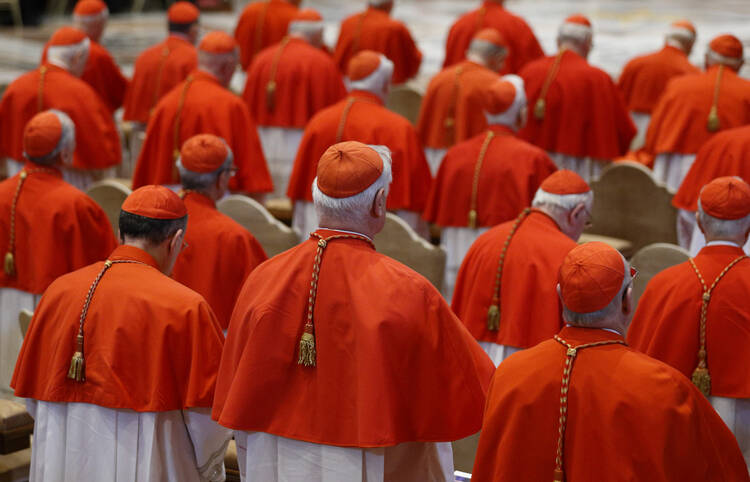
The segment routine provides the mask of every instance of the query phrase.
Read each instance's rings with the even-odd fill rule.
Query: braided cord
[[[534,108],[534,115],[537,120],[541,121],[544,119],[546,110],[546,98],[549,88],[556,77],[560,67],[563,55],[567,49],[562,48],[558,53],[551,69],[545,80]]]
[[[38,87],[37,98],[37,108],[38,112],[42,112],[44,109],[44,90],[46,74],[48,70],[46,65],[42,65],[39,70],[40,74]]]
[[[266,107],[269,112],[273,112],[275,109],[275,101],[276,81],[275,81],[278,69],[278,65],[283,52],[292,38],[289,36],[285,36],[276,50],[273,57],[269,79],[266,85]]]
[[[475,164],[474,175],[473,179],[469,214],[468,217],[468,227],[474,229],[478,228],[478,207],[477,205],[478,189],[479,180],[482,167],[488,149],[491,142],[497,134],[493,131],[489,130],[485,139],[481,147],[479,155]]]
[[[456,122],[457,107],[460,93],[460,79],[464,71],[464,66],[459,66],[455,68],[455,73],[452,92],[452,96],[448,116],[444,119],[445,137],[445,144],[449,147],[455,143],[456,134],[455,130]]]
[[[268,10],[270,6],[271,0],[267,0],[264,5],[256,22],[254,34],[252,55],[253,57],[259,52],[261,48],[262,38],[263,29]]]
[[[724,65],[719,65],[713,96],[712,103],[707,121],[707,130],[710,132],[717,132],[720,128],[720,120],[718,114],[718,105],[721,85],[724,69]]]
[[[349,113],[352,107],[356,100],[352,95],[347,100],[338,125],[335,139],[335,143],[338,143],[342,141],[344,129],[346,124]]]
[[[152,101],[149,110],[149,116],[150,116],[159,99],[159,95],[163,74],[163,70],[167,59],[170,54],[170,48],[165,44],[162,50],[157,72],[155,87],[153,92]]]

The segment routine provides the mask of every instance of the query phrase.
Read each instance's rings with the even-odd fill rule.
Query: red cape
[[[260,244],[252,234],[229,217],[219,212],[211,199],[199,193],[192,192],[185,195],[184,201],[188,211],[188,225],[185,236],[185,242],[189,245],[180,253],[172,273],[172,278],[201,294],[211,306],[222,328],[226,330],[236,300],[247,276],[254,268],[267,259],[267,255]]]
[[[0,269],[0,287],[8,287],[36,294],[42,294],[52,281],[62,275],[106,258],[117,245],[110,222],[102,209],[84,193],[63,181],[59,172],[52,173],[39,172],[29,174],[22,187],[18,200],[15,216],[15,261],[17,276],[10,278]],[[0,253],[4,256],[8,251],[11,207],[19,182],[19,174],[0,182]],[[31,170],[42,167],[28,162],[24,168]]]
[[[6,156],[21,162],[25,161],[23,154],[23,130],[27,122],[40,111],[53,108],[63,111],[70,116],[76,127],[76,145],[73,167],[84,169],[100,169],[120,164],[122,154],[119,136],[110,110],[90,85],[61,68],[48,64],[42,64],[47,71],[45,75],[42,106],[39,110],[40,67],[19,77],[8,86],[0,101],[0,119],[13,121],[0,123],[0,157]]]
[[[513,14],[504,8],[501,3],[490,1],[485,1],[480,8],[465,14],[454,23],[449,32],[446,44],[445,60],[443,66],[447,67],[459,62],[465,58],[465,53],[468,48],[475,33],[484,28],[493,28],[499,31],[509,46],[508,56],[502,74],[519,72],[523,66],[532,61],[544,56],[543,50],[529,25],[520,17]]]
[[[271,77],[271,71],[282,44],[277,44],[264,50],[255,57],[248,72],[243,97],[249,108],[252,116],[258,125],[302,129],[316,112],[342,99],[347,94],[341,74],[329,55],[322,50],[311,45],[301,38],[291,38],[285,46],[279,58],[275,77],[274,110],[269,112],[267,100],[267,86]]]
[[[415,76],[419,69],[422,59],[422,54],[416,45],[406,25],[399,21],[391,18],[387,12],[370,6],[366,11],[351,16],[342,21],[338,40],[334,50],[333,57],[341,72],[346,73],[349,61],[355,54],[362,50],[371,50],[381,53],[394,63],[394,70],[392,80],[392,84],[400,84]]]
[[[17,396],[53,402],[82,402],[110,408],[129,409],[141,412],[164,411],[211,406],[223,340],[220,326],[206,301],[198,294],[162,274],[151,256],[133,246],[120,246],[109,256],[110,260],[123,259],[136,260],[146,264],[115,264],[104,275],[92,299],[84,326],[85,382],[79,382],[66,378],[74,351],[82,306],[92,282],[103,268],[104,262],[96,263],[59,278],[48,288],[35,312],[20,352],[11,384]]]
[[[180,126],[178,148],[188,139],[196,134],[209,133],[223,138],[232,149],[238,172],[230,181],[230,190],[252,193],[270,192],[273,188],[271,178],[265,161],[255,125],[244,101],[223,87],[212,75],[197,69],[191,74],[194,80],[187,91],[180,117]],[[175,142],[174,137],[175,121],[186,81],[178,85],[158,103],[149,122],[144,143],[138,159],[133,178],[133,189],[149,184],[176,184],[180,181],[173,176]]]
[[[390,188],[387,204],[389,210],[403,209],[420,212],[424,209],[431,182],[429,167],[413,126],[405,118],[386,109],[379,98],[367,92],[353,91],[349,94],[356,99],[349,112],[341,140],[354,140],[368,144],[388,146],[392,152],[392,165],[393,181]],[[336,134],[347,100],[343,100],[321,111],[313,117],[307,126],[300,144],[289,183],[287,195],[290,199],[312,201],[311,187],[316,175],[318,161],[327,148],[336,143]]]
[[[288,25],[299,9],[291,3],[284,0],[269,0],[249,3],[241,13],[234,34],[240,49],[240,63],[243,70],[247,70],[256,54],[263,49],[279,42],[287,33]],[[260,33],[255,32],[260,24]],[[256,34],[259,41],[256,45]]]
[[[487,313],[491,304],[500,255],[514,221],[507,222],[491,229],[476,240],[467,253],[460,268],[452,301],[453,310],[477,340],[523,348],[527,348],[551,337],[563,326],[561,307],[556,290],[558,269],[567,253],[576,246],[576,242],[564,235],[553,220],[542,212],[533,211],[522,223],[511,240],[504,260],[500,298],[500,318],[498,331],[490,331],[487,327]]]
[[[572,481],[634,480],[656,482],[749,481],[747,467],[734,437],[705,397],[684,377],[672,368],[622,345],[616,344],[581,349],[574,362],[570,385],[563,457],[565,480]],[[535,347],[510,356],[498,367],[491,384],[480,441],[472,475],[472,482],[511,480],[545,481],[553,479],[560,413],[561,386],[566,348],[555,340],[548,340]],[[602,330],[567,327],[559,335],[574,346],[594,342],[622,339],[619,335]]]
[[[608,161],[624,155],[637,131],[624,104],[621,94],[606,72],[588,64],[586,60],[568,49],[563,54],[559,69],[547,92],[545,118],[541,121],[535,118],[533,111],[543,85],[555,61],[556,56],[543,58],[526,65],[519,75],[524,79],[529,109],[528,122],[520,136],[547,151],[581,158],[588,157],[602,161]]]
[[[514,219],[525,207],[530,205],[541,182],[558,169],[544,151],[517,138],[511,129],[504,126],[489,127],[496,135],[489,144],[482,165],[478,182],[477,195],[478,227],[491,226]],[[456,145],[448,151],[441,164],[435,181],[432,186],[423,217],[430,222],[443,226],[467,227],[476,165],[483,144],[487,136],[487,132]]]
[[[430,442],[456,440],[474,433],[480,428],[487,384],[493,371],[492,363],[450,310],[436,289],[414,271],[374,250],[362,240],[335,239],[326,247],[321,265],[314,315],[317,364],[314,368],[297,364],[299,340],[304,326],[314,258],[318,242],[312,238],[268,261],[250,273],[233,314],[222,359],[212,417],[224,426],[238,430],[259,431],[314,443],[361,447],[390,446],[409,441]],[[318,230],[326,238],[336,231]]]
[[[135,62],[133,78],[126,92],[124,103],[123,119],[127,121],[133,121],[147,124],[151,111],[162,97],[178,84],[184,80],[190,72],[197,68],[197,52],[194,46],[188,41],[175,35],[170,35],[162,42],[147,49],[139,55]]]
[[[699,329],[702,289],[696,274],[690,264],[686,262],[663,271],[652,278],[639,301],[638,307],[628,332],[629,343],[635,348],[672,366],[690,378],[698,363]],[[706,339],[707,363],[711,377],[711,395],[735,398],[750,398],[750,333],[746,324],[750,317],[750,307],[747,302],[750,297],[750,260],[743,260],[729,270],[716,287],[708,307]],[[693,259],[709,287],[722,270],[731,262],[743,253],[741,248],[730,246],[707,246]]]

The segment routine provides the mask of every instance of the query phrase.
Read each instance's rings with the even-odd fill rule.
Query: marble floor
[[[595,27],[595,47],[589,60],[616,77],[624,64],[631,57],[657,48],[661,45],[663,32],[669,22],[681,18],[688,18],[697,25],[699,37],[691,59],[700,65],[708,41],[717,34],[728,32],[736,35],[750,47],[750,0],[507,0],[507,7],[527,19],[547,52],[554,52],[557,25],[569,14],[580,12],[589,16]],[[477,6],[479,0],[397,0],[393,16],[407,23],[424,54],[424,59],[419,75],[412,83],[422,90],[431,76],[438,71],[442,62],[445,38],[451,24],[460,14]],[[118,14],[112,16],[103,40],[127,75],[132,72],[133,61],[140,51],[161,39],[165,33],[164,13],[148,12],[139,14]],[[0,30],[0,84],[6,84],[25,71],[37,65],[43,44],[55,28],[69,21],[67,17],[50,17],[38,28],[17,29],[11,28]],[[325,39],[332,46],[337,38],[339,22],[345,17],[361,9],[366,2],[346,0],[303,0],[303,5],[318,9],[326,20]],[[202,16],[203,30],[220,29],[232,32],[240,9],[247,1],[239,0],[234,13],[207,13]],[[243,74],[239,72],[232,85],[239,90],[243,83]],[[750,78],[750,66],[741,73]]]

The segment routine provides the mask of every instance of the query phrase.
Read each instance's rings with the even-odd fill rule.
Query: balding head
[[[505,41],[497,30],[487,28],[479,31],[474,35],[470,44],[466,52],[467,59],[471,61],[485,66],[491,70],[498,72],[503,69],[508,53],[508,48]]]
[[[108,18],[109,11],[105,3],[100,0],[80,0],[76,5],[73,12],[73,25],[87,34],[90,39],[95,42],[99,42],[106,26]]]
[[[218,79],[224,87],[228,87],[239,60],[239,54],[236,42],[232,37],[223,32],[217,31],[213,31],[204,36],[198,47],[198,65],[199,69],[209,73]]]
[[[576,14],[568,17],[561,25],[558,32],[557,42],[559,50],[566,49],[571,50],[583,57],[587,58],[593,45],[593,28],[588,18],[580,14]]]

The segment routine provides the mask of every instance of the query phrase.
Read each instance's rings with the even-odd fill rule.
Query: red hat
[[[703,187],[700,194],[700,203],[701,207],[706,214],[719,219],[728,220],[734,220],[743,218],[750,214],[750,186],[743,180],[737,177],[726,176],[715,179]]]
[[[710,42],[709,46],[710,50],[722,56],[732,59],[736,59],[740,60],[743,59],[743,45],[737,37],[729,34],[725,34],[716,37]]]
[[[347,73],[348,78],[352,81],[361,80],[371,75],[380,66],[381,60],[381,54],[371,50],[362,50],[350,59],[348,66]]]
[[[78,44],[82,42],[88,38],[85,32],[73,27],[66,26],[58,29],[51,37],[47,45],[50,46],[68,46]]]
[[[200,14],[199,9],[191,3],[186,1],[177,1],[168,10],[167,15],[169,22],[177,24],[189,24],[197,22]]]
[[[132,214],[154,219],[172,220],[181,218],[187,215],[187,210],[181,198],[171,190],[163,186],[155,185],[148,185],[139,188],[132,192],[126,199],[122,205],[121,210]]]
[[[606,308],[621,289],[625,274],[625,266],[622,256],[617,250],[602,242],[589,242],[576,247],[567,254],[560,268],[558,278],[561,297],[565,307],[576,313],[590,313]]]
[[[321,15],[315,10],[311,8],[299,9],[293,18],[292,17],[292,22],[321,22],[323,19]]]
[[[582,177],[576,173],[570,170],[558,170],[545,179],[540,186],[540,189],[548,193],[559,195],[582,194],[590,191],[590,187]]]
[[[592,27],[590,20],[585,16],[581,14],[575,14],[570,16],[565,19],[564,23],[581,25],[590,28]]]
[[[354,141],[349,141],[336,144],[328,148],[319,160],[317,168],[317,186],[323,194],[335,198],[345,198],[361,193],[374,183],[381,176],[384,167],[382,158],[374,149],[362,143]]]
[[[514,103],[517,93],[516,88],[510,81],[499,79],[492,83],[483,91],[482,102],[484,110],[490,114],[495,115],[500,114],[508,110]]]
[[[96,15],[108,10],[106,4],[100,0],[80,0],[76,5],[72,13],[77,16],[85,16]]]
[[[24,129],[23,140],[24,153],[27,157],[34,158],[40,158],[48,155],[56,149],[62,136],[62,124],[56,114],[51,111],[45,111],[35,115],[26,125]]]
[[[673,29],[679,29],[684,30],[690,32],[694,37],[697,32],[695,27],[690,21],[682,19],[674,22],[669,26]]]
[[[223,139],[211,134],[199,134],[190,138],[182,145],[180,158],[180,162],[184,168],[190,171],[198,173],[210,173],[215,171],[221,167],[226,161],[230,151]]]
[[[205,35],[201,41],[198,48],[202,51],[215,54],[224,54],[234,52],[237,47],[237,43],[233,37],[222,31],[212,31]]]
[[[483,41],[489,43],[498,47],[507,48],[507,44],[502,36],[499,31],[493,28],[484,28],[475,33],[471,40],[478,40]]]

